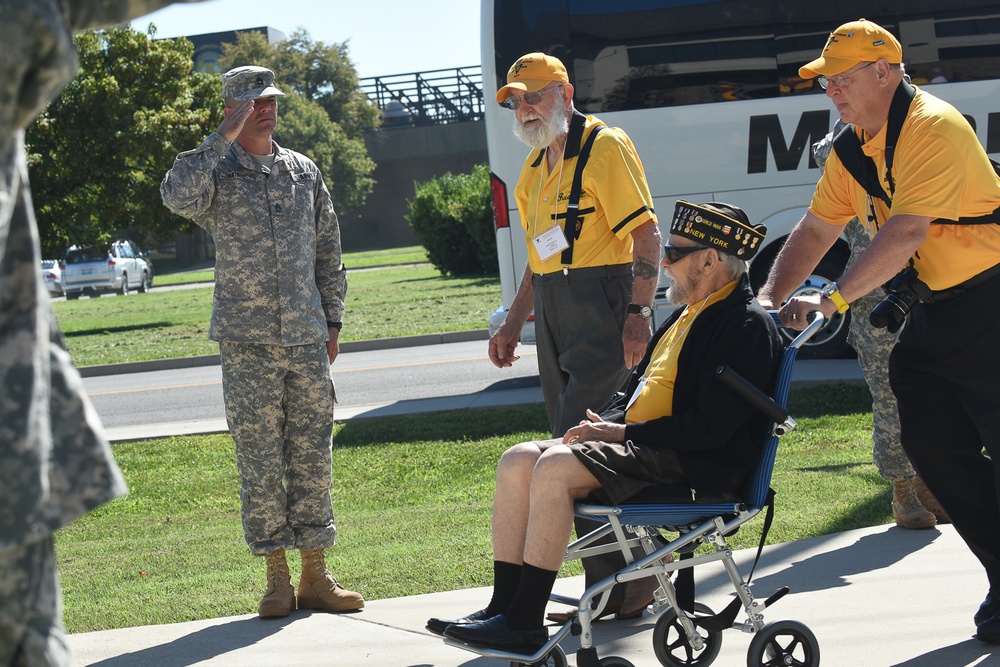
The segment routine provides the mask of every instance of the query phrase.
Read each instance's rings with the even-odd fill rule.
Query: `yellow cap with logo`
[[[507,75],[507,84],[500,89],[496,96],[496,101],[501,104],[512,95],[540,90],[553,81],[564,83],[569,83],[567,71],[562,62],[556,57],[537,52],[525,55],[518,59],[510,68]]]
[[[884,58],[891,64],[898,64],[902,62],[902,49],[899,41],[886,29],[870,21],[862,19],[842,25],[830,34],[820,57],[799,68],[799,75],[807,80],[821,75],[827,77],[844,72],[861,62],[872,62]]]

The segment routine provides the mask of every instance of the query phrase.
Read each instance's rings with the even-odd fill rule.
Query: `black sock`
[[[514,597],[518,589],[522,575],[522,565],[514,564],[501,561],[494,561],[494,585],[492,598],[486,609],[489,617],[502,613]]]
[[[558,572],[547,570],[525,563],[522,572],[516,595],[509,605],[502,613],[510,630],[532,630],[544,627],[544,612]]]

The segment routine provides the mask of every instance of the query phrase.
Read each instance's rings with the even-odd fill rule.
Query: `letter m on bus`
[[[803,152],[806,152],[808,168],[818,168],[812,155],[811,146],[825,137],[830,127],[830,110],[806,111],[802,113],[790,144],[786,144],[784,134],[777,114],[751,116],[749,126],[748,163],[748,174],[767,172],[767,163],[768,145],[773,153],[777,171],[793,171],[799,168]]]

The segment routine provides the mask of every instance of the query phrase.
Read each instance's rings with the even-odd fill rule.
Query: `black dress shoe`
[[[448,625],[466,625],[480,622],[486,620],[490,617],[485,609],[482,609],[460,618],[451,620],[432,618],[428,620],[425,627],[429,632],[442,637]]]
[[[981,605],[974,617],[974,622],[977,627],[988,620],[1000,613],[1000,599],[990,591]]]
[[[976,638],[982,641],[993,644],[1000,644],[1000,614],[997,614],[984,621],[977,626]]]
[[[444,633],[444,637],[475,647],[488,648],[503,651],[528,655],[535,653],[538,649],[548,641],[548,633],[545,627],[531,630],[512,630],[508,628],[506,620],[502,614],[479,623],[448,626]]]

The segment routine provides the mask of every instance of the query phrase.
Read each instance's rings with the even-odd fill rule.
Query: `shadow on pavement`
[[[92,663],[91,667],[186,667],[257,643],[279,632],[302,615],[294,613],[287,618],[262,621],[256,617],[240,619],[198,630],[169,642]]]
[[[804,547],[799,541],[775,546],[762,558],[764,562],[789,562],[789,567],[754,580],[754,584],[764,592],[787,585],[795,592],[818,591],[849,585],[845,578],[854,574],[869,573],[888,568],[908,556],[933,543],[941,534],[937,529],[931,529],[918,531],[892,527],[884,532],[863,536],[848,546],[810,556],[800,560],[794,560]]]
[[[896,663],[890,667],[940,667],[948,665],[960,665],[970,667],[1000,667],[1000,648],[985,644],[973,638],[969,640],[938,649],[899,663]]]

